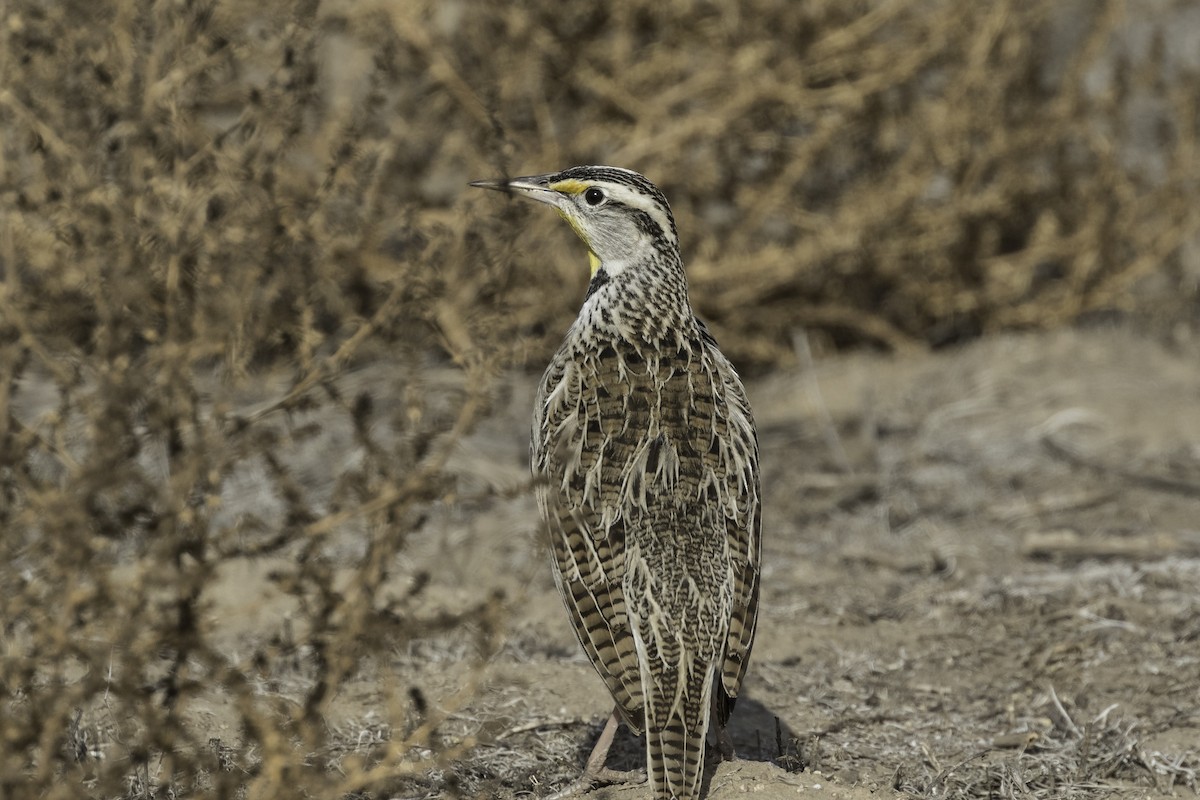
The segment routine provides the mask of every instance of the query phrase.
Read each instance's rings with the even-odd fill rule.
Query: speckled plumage
[[[558,584],[580,641],[614,698],[623,718],[637,733],[646,732],[649,776],[656,799],[697,797],[711,714],[722,727],[741,688],[753,639],[757,612],[760,541],[758,449],[750,408],[739,377],[691,309],[673,221],[663,194],[638,174],[606,167],[576,167],[559,174],[512,180],[506,187],[536,186],[568,196],[564,199],[536,197],[555,204],[589,246],[595,271],[580,313],[542,378],[535,403],[531,451],[532,469],[539,480],[538,503],[550,535]],[[605,193],[595,208],[583,199],[589,188]]]

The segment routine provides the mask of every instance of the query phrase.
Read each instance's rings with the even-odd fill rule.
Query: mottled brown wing
[[[643,696],[635,643],[629,628],[623,584],[625,569],[625,521],[612,515],[618,501],[620,466],[632,446],[623,439],[631,430],[626,421],[625,392],[609,352],[559,356],[547,370],[536,400],[531,455],[533,471],[541,480],[537,496],[550,538],[558,587],[580,643],[616,701],[630,727],[640,734],[644,725]]]
[[[728,517],[727,533],[735,578],[732,613],[722,668],[718,700],[715,704],[721,725],[725,723],[739,693],[749,660],[757,625],[761,547],[761,526],[759,456],[756,430],[745,391],[734,369],[712,343],[709,350],[726,387],[729,447],[724,466],[730,495],[738,498],[737,511]]]

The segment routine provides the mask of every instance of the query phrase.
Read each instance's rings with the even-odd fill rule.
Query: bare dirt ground
[[[742,760],[709,768],[708,798],[759,797],[1194,797],[1200,758],[1200,357],[1194,344],[1170,345],[1123,329],[1092,330],[989,338],[956,350],[914,357],[849,355],[749,382],[762,445],[766,540],[762,613],[748,686],[731,723]],[[559,603],[523,482],[532,376],[518,374],[495,400],[497,410],[462,446],[453,463],[464,497],[491,493],[491,500],[444,504],[406,547],[395,583],[399,590],[421,579],[428,614],[465,607],[487,593],[503,591],[510,612],[499,653],[482,667],[474,666],[462,632],[417,639],[389,664],[367,667],[334,702],[329,720],[349,754],[367,752],[389,734],[373,681],[386,672],[407,683],[414,707],[452,711],[438,733],[445,745],[473,736],[478,745],[463,757],[394,785],[393,797],[544,797],[569,784],[578,773],[611,703],[578,648]],[[265,578],[273,564],[243,561],[212,591],[212,623],[226,626],[231,653],[283,628],[293,609]],[[641,744],[623,731],[609,762],[620,769],[642,766]],[[586,796],[613,800],[646,796],[644,785],[599,787]],[[228,737],[217,695],[207,722],[213,737]]]

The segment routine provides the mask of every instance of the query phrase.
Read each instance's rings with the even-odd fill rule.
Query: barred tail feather
[[[704,755],[705,738],[702,733],[687,731],[681,720],[676,720],[664,730],[647,730],[647,758],[650,769],[650,779],[655,800],[692,800],[697,797]]]
[[[715,669],[702,670],[702,683],[688,685],[680,702],[672,703],[665,720],[656,718],[656,724],[647,723],[647,763],[654,800],[695,800],[699,795],[703,770],[707,731],[710,718],[712,689]],[[653,701],[648,697],[648,707]]]

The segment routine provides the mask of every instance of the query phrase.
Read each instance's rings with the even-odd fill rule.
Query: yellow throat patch
[[[591,275],[595,275],[601,264],[599,257],[593,252],[589,239],[575,220],[569,216],[561,209],[557,209],[560,216],[569,224],[572,229],[588,248],[588,252],[589,266]],[[570,180],[560,182],[550,187],[556,191],[560,191],[563,186],[568,184],[586,188],[586,185],[579,181]]]

